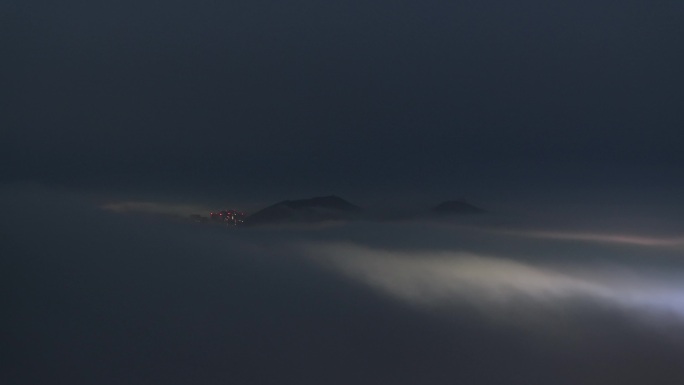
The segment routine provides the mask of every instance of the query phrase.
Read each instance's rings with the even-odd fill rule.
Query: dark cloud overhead
[[[98,185],[103,181],[162,183],[205,180],[218,173],[238,175],[246,185],[259,186],[266,177],[276,189],[288,183],[336,188],[340,178],[359,189],[370,188],[412,190],[402,177],[435,189],[453,189],[469,179],[479,192],[490,186],[540,182],[549,186],[568,179],[576,183],[610,184],[613,177],[628,187],[640,185],[632,179],[652,179],[655,185],[675,184],[675,171],[681,166],[679,130],[683,121],[679,91],[682,87],[681,6],[675,2],[521,2],[358,2],[331,4],[308,1],[235,3],[71,2],[56,4],[34,1],[6,6],[9,51],[7,101],[3,137],[4,179],[38,179],[70,184]]]

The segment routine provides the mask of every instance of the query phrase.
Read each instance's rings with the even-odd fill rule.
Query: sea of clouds
[[[229,228],[137,214],[121,203],[102,203],[76,193],[37,185],[6,185],[1,188],[0,256],[3,287],[4,358],[0,382],[11,384],[226,384],[288,383],[307,384],[672,384],[684,381],[684,271],[681,223],[672,220],[641,227],[639,216],[627,215],[606,219],[548,213],[547,220],[511,217],[490,221],[367,221],[291,227]]]

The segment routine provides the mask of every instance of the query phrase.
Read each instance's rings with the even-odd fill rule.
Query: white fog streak
[[[532,301],[544,305],[561,306],[563,300],[582,299],[630,308],[635,307],[684,315],[684,281],[677,280],[675,276],[651,270],[643,272],[623,266],[574,266],[535,265],[500,257],[479,255],[465,252],[394,252],[363,247],[351,244],[324,244],[308,248],[308,253],[316,260],[350,277],[397,298],[417,305],[426,304],[447,304],[454,301],[465,301],[489,308],[498,306],[505,307],[518,300]]]

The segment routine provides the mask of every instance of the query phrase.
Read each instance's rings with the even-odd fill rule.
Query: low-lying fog
[[[648,208],[605,216],[598,212],[526,216],[444,222],[415,221],[342,223],[303,227],[225,228],[108,211],[74,194],[33,187],[4,186],[0,194],[4,208],[0,226],[0,249],[4,304],[4,358],[0,382],[8,384],[432,384],[677,384],[684,380],[684,220],[648,215]]]

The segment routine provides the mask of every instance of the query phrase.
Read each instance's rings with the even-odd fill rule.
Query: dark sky
[[[241,199],[270,199],[334,193],[360,200],[385,195],[499,200],[526,194],[590,194],[602,191],[640,194],[644,188],[675,196],[683,189],[677,172],[683,167],[684,87],[684,5],[678,1],[436,1],[350,1],[338,3],[314,1],[69,1],[57,2],[31,0],[1,4],[3,99],[0,181],[26,180],[101,191],[175,191],[182,197],[200,192],[217,196],[230,193]]]

